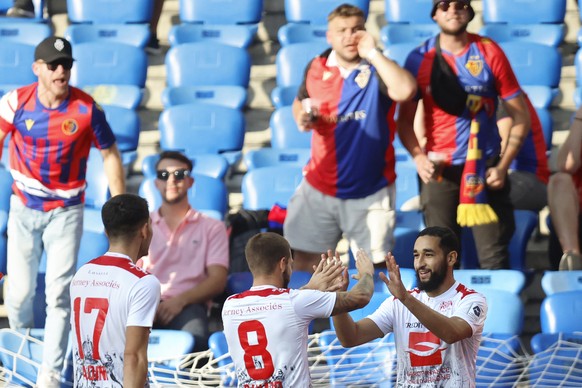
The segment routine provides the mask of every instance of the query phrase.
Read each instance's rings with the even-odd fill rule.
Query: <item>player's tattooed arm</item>
[[[373,264],[366,252],[360,249],[356,254],[356,268],[358,269],[358,273],[352,276],[359,281],[350,291],[339,292],[337,293],[336,302],[332,311],[332,315],[340,314],[364,307],[370,300],[374,291],[374,281],[373,283],[374,268]]]

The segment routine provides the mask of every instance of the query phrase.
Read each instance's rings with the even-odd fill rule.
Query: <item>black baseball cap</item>
[[[474,19],[475,13],[470,3],[471,0],[433,0],[433,5],[431,13],[431,17],[434,17],[435,13],[436,13],[437,5],[442,2],[447,2],[449,3],[454,1],[456,2],[460,2],[464,3],[468,5],[468,10],[470,17],[469,21],[470,20]]]
[[[54,36],[52,36],[45,39],[40,43],[36,46],[35,53],[35,61],[40,60],[47,63],[50,63],[60,59],[65,59],[74,60],[72,53],[72,47],[70,43],[65,38]]]

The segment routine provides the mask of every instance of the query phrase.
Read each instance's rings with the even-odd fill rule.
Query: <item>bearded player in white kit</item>
[[[110,244],[109,251],[102,256],[92,260],[80,268],[75,275],[70,286],[71,302],[72,306],[71,323],[73,333],[74,387],[107,387],[142,388],[147,385],[147,349],[149,336],[157,306],[160,300],[160,282],[154,277],[134,264],[139,258],[147,254],[152,235],[151,223],[147,202],[141,197],[131,194],[121,194],[112,198],[105,203],[102,209],[102,219]]]
[[[356,262],[358,283],[349,291],[333,292],[326,292],[310,289],[295,290],[287,288],[293,269],[293,260],[289,243],[280,235],[273,233],[260,233],[250,239],[245,250],[246,258],[253,276],[253,285],[250,290],[230,296],[223,305],[222,316],[229,351],[235,366],[239,387],[262,388],[311,387],[307,352],[308,326],[314,318],[323,318],[361,308],[369,302],[374,290],[373,280],[374,268],[372,262],[362,250],[356,254]],[[347,287],[347,270],[341,271],[341,290]],[[325,265],[329,257],[324,256],[320,266]],[[332,259],[332,266],[338,265],[336,259]]]

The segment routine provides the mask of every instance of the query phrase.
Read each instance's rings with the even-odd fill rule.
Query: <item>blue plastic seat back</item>
[[[413,50],[420,45],[415,42],[408,42],[402,43],[392,44],[388,45],[383,52],[385,56],[393,60],[401,66],[404,66],[409,54]]]
[[[149,23],[152,15],[153,4],[153,0],[67,0],[67,11],[69,20],[73,23]]]
[[[7,166],[2,166],[0,169],[0,243],[0,271],[3,275],[7,273],[7,231],[8,215],[10,207],[10,198],[12,194],[12,186],[13,180],[9,171],[5,167]],[[7,152],[6,148],[3,152]]]
[[[149,41],[150,33],[148,24],[74,24],[68,26],[65,32],[64,37],[71,42],[72,46],[82,43],[98,41],[105,42],[110,42],[123,43],[143,49]]]
[[[576,54],[575,57],[575,67],[576,79],[576,83],[578,86],[582,85],[582,49],[579,49]]]
[[[520,84],[521,85],[543,85],[557,88],[560,82],[562,62],[562,56],[555,47],[529,42],[518,42],[514,41],[510,42],[499,43],[505,53]]]
[[[120,151],[124,151],[137,150],[139,141],[140,127],[140,122],[137,112],[131,109],[116,106],[104,105],[102,107],[105,113],[107,121],[108,121],[116,138],[118,147]]]
[[[427,24],[434,23],[430,15],[433,5],[431,0],[385,0],[385,18],[388,24],[393,23]]]
[[[396,209],[400,209],[408,201],[419,196],[419,179],[417,174],[416,165],[414,162],[397,162],[395,167],[397,176],[395,184],[396,192]]]
[[[250,289],[253,283],[253,277],[251,272],[246,271],[244,272],[238,272],[232,273],[228,275],[226,290],[229,295],[240,293]]]
[[[102,156],[100,152],[97,148],[91,148],[87,164],[86,180],[87,186],[85,192],[85,205],[91,208],[100,209],[110,197],[107,175],[105,173]]]
[[[118,106],[129,109],[137,109],[139,106],[143,96],[143,91],[138,85],[131,85],[111,84],[105,85],[85,85],[80,88],[92,96],[95,100],[97,102],[102,105],[109,105]]]
[[[159,121],[160,141],[161,149],[183,151],[187,156],[206,153],[218,153],[226,151],[241,151],[244,142],[245,126],[244,114],[239,110],[210,104],[187,104],[170,107],[161,113]]]
[[[290,166],[273,166],[256,169],[249,171],[244,175],[241,186],[241,190],[243,197],[243,208],[249,210],[271,209],[273,205],[277,203],[286,206],[291,197],[303,179],[302,167]]]
[[[521,345],[518,335],[494,333],[484,333],[478,351],[476,365],[476,382],[478,387],[488,387],[513,388],[523,372],[523,365],[520,359]]]
[[[288,288],[295,289],[299,289],[304,286],[308,283],[312,276],[310,272],[294,270],[291,275],[290,280],[288,286]]]
[[[414,246],[419,233],[424,227],[423,217],[421,212],[417,211],[404,211],[396,210],[396,226],[394,232],[395,243],[392,252],[398,264],[402,268],[414,268],[414,258],[413,254]]]
[[[275,86],[271,93],[271,98],[273,105],[276,109],[283,107],[292,105],[294,101],[297,96],[299,85],[291,85],[289,86]]]
[[[199,23],[222,24],[248,24],[257,23],[261,20],[263,8],[263,0],[179,0],[179,12],[180,20],[184,23]]]
[[[329,48],[328,42],[308,42],[306,43],[299,43],[283,47],[278,52],[276,58],[276,67],[277,71],[276,78],[276,82],[278,86],[284,86],[299,85],[302,83],[306,67],[311,60]]]
[[[218,105],[236,109],[243,109],[247,99],[247,91],[245,87],[234,85],[206,85],[202,86],[182,86],[165,88],[162,93],[162,102],[165,108],[173,106],[194,103],[206,103]]]
[[[181,24],[173,26],[170,30],[168,37],[171,46],[175,46],[186,43],[203,42],[214,42],[233,46],[246,49],[250,44],[254,36],[251,29],[246,26],[215,24]]]
[[[582,292],[582,270],[577,271],[546,271],[543,276],[541,282],[542,288],[546,295],[551,295],[559,292],[574,291],[578,290]]]
[[[247,88],[249,83],[251,62],[248,52],[242,48],[211,42],[198,42],[196,43],[185,43],[171,48],[166,55],[165,61],[167,76],[167,83],[169,87],[180,86],[223,85],[237,85]]]
[[[467,287],[479,291],[486,289],[491,289],[504,290],[514,294],[519,295],[523,289],[525,285],[526,278],[522,271],[514,270],[506,270],[502,269],[498,270],[472,269],[460,269],[454,271],[454,275],[455,279]]]
[[[483,0],[483,19],[485,23],[508,23],[512,24],[527,23],[563,23],[566,10],[566,0],[552,0],[548,1],[528,0]]]
[[[244,157],[244,160],[248,170],[252,170],[257,168],[284,165],[303,167],[307,164],[311,156],[311,150],[307,148],[283,149],[278,149],[265,147],[247,152]]]
[[[318,42],[323,43],[327,42],[326,31],[327,33],[327,25],[315,25],[309,24],[289,23],[280,27],[277,33],[277,37],[281,46],[287,46],[292,44],[314,42]]]
[[[41,341],[33,336],[25,336],[26,331],[22,331],[22,334],[8,329],[0,329],[0,360],[5,370],[9,371],[7,378],[10,387],[12,383],[17,386],[34,386],[36,381],[39,366],[42,362],[43,345]],[[34,332],[39,334],[39,331]]]
[[[531,340],[531,345],[534,355],[529,366],[528,373],[530,386],[535,387],[578,387],[582,382],[582,337],[581,333],[564,332],[551,334],[547,333],[539,333],[534,335]]]
[[[578,331],[582,331],[582,320],[578,318],[582,316],[582,291],[578,290],[555,293],[548,296],[542,302],[540,313],[541,329],[543,333],[573,332]]]
[[[291,23],[308,23],[318,25],[327,24],[327,18],[330,12],[343,3],[354,5],[361,9],[364,12],[366,19],[368,14],[370,0],[285,0],[285,16],[287,21]]]
[[[228,207],[228,203],[227,190],[225,184],[222,180],[208,176],[199,174],[192,174],[195,181],[193,186],[188,192],[188,199],[191,206],[197,210],[219,220],[223,220]],[[145,198],[148,202],[150,211],[154,211],[160,207],[162,203],[162,198],[160,193],[156,187],[154,178],[144,178],[139,187],[139,195]]]
[[[553,100],[555,96],[554,91],[550,87],[538,85],[522,85],[522,89],[528,96],[532,104],[535,108],[550,109]]]
[[[27,44],[35,46],[44,39],[52,35],[51,29],[47,24],[39,23],[2,22],[4,23],[0,23],[0,41],[9,41]]]
[[[153,329],[149,335],[147,354],[149,363],[158,359],[167,359],[190,353],[194,349],[195,339],[192,334],[186,331],[180,330]]]
[[[25,85],[38,81],[32,70],[31,65],[34,61],[34,54],[35,46],[23,43],[4,40],[0,40],[0,84]]]
[[[228,163],[223,156],[215,154],[200,154],[192,156],[188,156],[193,163],[193,173],[204,175],[223,180],[229,167]],[[142,173],[145,178],[156,178],[156,164],[159,159],[159,155],[147,155],[142,161]]]
[[[211,350],[215,360],[218,359],[218,365],[221,372],[221,386],[228,387],[237,387],[237,380],[232,359],[229,354],[226,338],[223,331],[218,331],[211,334],[208,341],[209,349]]]
[[[104,84],[123,85],[133,85],[144,88],[145,86],[147,67],[147,56],[144,50],[137,47],[115,42],[88,42],[75,45],[74,56],[76,60],[71,72],[71,84],[80,87],[88,85]]]
[[[330,330],[324,330],[319,337],[322,354],[330,368],[330,385],[334,387],[362,386],[372,386],[380,388],[386,388],[395,386],[396,372],[396,353],[393,334],[391,333],[382,338],[351,348],[345,348],[340,344],[335,332]]]
[[[380,39],[385,47],[395,44],[408,43],[413,43],[420,44],[426,40],[439,33],[440,29],[436,23],[432,23],[428,24],[389,24],[381,28],[380,33]]]
[[[558,47],[564,38],[565,32],[565,28],[564,24],[553,25],[549,24],[489,24],[484,26],[480,31],[480,35],[486,36],[499,43],[512,41],[523,42],[532,42],[546,45],[554,47]]]
[[[101,213],[100,209],[87,207],[84,209],[83,228],[83,233],[81,239],[77,263],[77,269],[91,260],[100,256],[107,252],[109,247],[109,242],[105,233],[101,217]]]
[[[524,314],[524,306],[519,296],[513,293],[507,291],[488,288],[483,288],[478,291],[485,296],[487,300],[488,311],[483,331],[485,333],[493,333],[517,335],[521,334],[523,328]]]
[[[291,106],[285,106],[274,111],[270,118],[271,138],[271,147],[275,149],[303,148],[310,149],[312,133],[311,131],[304,132],[300,132],[293,117],[292,108]]]

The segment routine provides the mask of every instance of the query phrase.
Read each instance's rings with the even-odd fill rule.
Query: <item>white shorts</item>
[[[323,253],[330,248],[334,251],[343,234],[349,242],[352,253],[362,248],[372,255],[373,263],[380,263],[384,261],[386,253],[391,250],[394,245],[393,233],[395,225],[395,188],[393,184],[361,199],[341,199],[324,194],[314,188],[304,179],[289,202],[284,227],[284,235],[293,249],[311,253]]]

